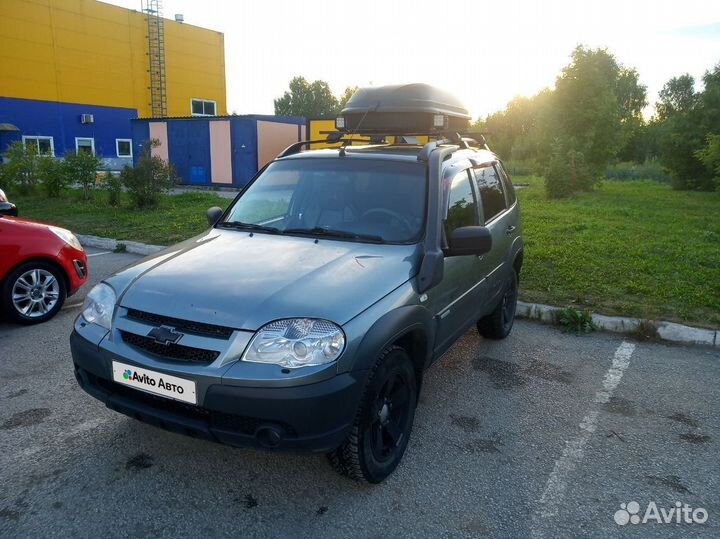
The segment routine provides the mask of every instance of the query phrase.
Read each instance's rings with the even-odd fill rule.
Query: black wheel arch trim
[[[355,353],[356,360],[351,370],[366,370],[371,368],[379,356],[385,349],[410,335],[424,340],[421,347],[423,351],[420,358],[413,357],[413,350],[407,350],[412,360],[423,372],[429,365],[432,358],[432,352],[435,335],[435,327],[432,314],[425,307],[418,305],[408,305],[393,310],[385,314],[376,321],[365,334]]]

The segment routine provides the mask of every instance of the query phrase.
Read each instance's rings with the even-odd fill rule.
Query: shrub
[[[40,160],[44,158],[38,154],[36,148],[32,146],[26,146],[21,142],[16,142],[9,146],[3,156],[8,160],[0,166],[0,181],[6,189],[15,187],[22,193],[26,194],[32,192],[38,182],[38,171]]]
[[[120,176],[122,184],[127,190],[131,201],[134,207],[141,208],[156,207],[159,203],[161,195],[167,191],[175,182],[175,172],[171,165],[159,157],[152,155],[152,149],[160,144],[154,139],[143,144],[141,155],[135,167],[125,166],[122,171]]]
[[[696,152],[696,156],[713,175],[712,179],[708,183],[708,189],[717,189],[720,184],[720,135],[708,135],[706,139],[706,146]]]
[[[552,151],[545,173],[545,185],[548,198],[560,198],[569,196],[579,191],[587,191],[591,190],[597,178],[590,169],[582,153],[575,150],[572,143],[558,138],[553,144]]]
[[[121,201],[122,183],[121,175],[114,174],[111,169],[106,170],[103,184],[108,193],[108,203],[112,206],[119,206]]]
[[[594,331],[597,327],[593,321],[591,313],[584,310],[578,310],[571,308],[566,308],[559,311],[555,314],[556,323],[561,326],[562,330],[565,332],[572,332],[578,334]]]
[[[101,160],[91,153],[84,151],[77,152],[71,151],[66,154],[62,163],[65,177],[68,183],[77,183],[81,185],[84,200],[89,200],[92,196],[97,175],[97,171],[101,165]]]
[[[660,340],[660,337],[657,326],[650,320],[640,320],[635,330],[634,334],[637,339],[641,341],[656,341]]]
[[[39,160],[37,170],[38,179],[40,180],[42,189],[49,198],[55,198],[59,197],[62,191],[68,184],[68,178],[66,174],[64,163],[51,157],[44,157]]]

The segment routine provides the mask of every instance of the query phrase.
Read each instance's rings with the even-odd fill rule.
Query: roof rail
[[[461,136],[459,133],[449,133],[447,138],[429,142],[425,144],[418,155],[418,161],[427,161],[432,151],[442,145],[456,145],[457,150],[464,149],[470,149],[471,145],[471,142],[477,145],[477,141],[470,138]]]

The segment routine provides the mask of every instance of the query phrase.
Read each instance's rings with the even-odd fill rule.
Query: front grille
[[[163,325],[170,326],[181,332],[193,333],[198,335],[224,339],[226,340],[230,338],[234,330],[232,328],[211,324],[179,319],[133,309],[128,309],[126,317],[129,319],[157,326]]]
[[[219,351],[203,349],[176,344],[170,344],[166,345],[159,343],[151,338],[124,331],[120,331],[121,337],[127,344],[163,358],[186,362],[205,363],[210,363],[216,359],[220,353]]]

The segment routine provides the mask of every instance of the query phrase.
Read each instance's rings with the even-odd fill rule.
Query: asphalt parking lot
[[[716,350],[627,341],[617,335],[599,334],[577,337],[540,325],[519,320],[510,338],[502,342],[485,341],[469,331],[427,375],[407,455],[396,473],[380,486],[359,485],[336,475],[321,456],[275,454],[232,448],[168,433],[107,410],[76,386],[67,339],[87,287],[74,296],[56,318],[41,326],[23,327],[0,323],[0,537],[197,537],[201,536],[322,538],[327,537],[608,537],[720,537],[720,418],[720,355]],[[678,502],[706,510],[705,523],[649,522],[621,526],[624,505],[635,501],[641,518],[650,502],[667,512]],[[92,282],[138,258],[132,254],[90,252]]]

